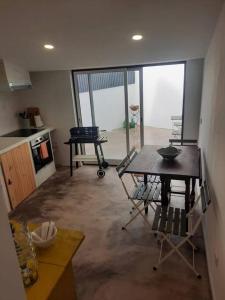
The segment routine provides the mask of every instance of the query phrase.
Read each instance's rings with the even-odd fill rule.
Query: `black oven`
[[[45,166],[53,161],[53,157],[51,143],[49,133],[47,133],[36,138],[30,142],[33,159],[36,173]]]

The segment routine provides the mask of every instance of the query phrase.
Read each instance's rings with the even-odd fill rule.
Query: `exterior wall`
[[[225,150],[225,4],[223,9],[206,57],[205,62],[201,115],[202,123],[200,126],[200,144],[206,164],[204,176],[208,178],[211,194],[212,204],[204,221],[204,230],[208,261],[208,265],[213,295],[215,300],[224,300],[225,288],[224,282],[225,274],[225,210],[225,188],[224,184],[225,172],[225,160],[224,156]]]
[[[124,89],[123,85],[122,86],[110,88],[93,91],[93,95],[95,110],[95,114],[96,124],[102,129],[109,131],[118,128],[122,128],[125,117]],[[90,107],[89,93],[85,92],[86,93],[80,93],[80,100],[81,104],[82,118],[83,126],[92,126]],[[128,85],[129,105],[134,104],[138,104],[139,99],[138,94],[135,98],[136,93],[137,93],[135,84]]]
[[[159,128],[163,128],[172,129],[171,115],[177,115],[182,116],[183,96],[184,67],[184,66],[185,65],[180,64],[176,65],[169,65],[149,67],[143,67],[143,83],[144,105],[144,126],[150,126]]]
[[[182,115],[183,93],[183,79],[184,69],[183,65],[175,65],[169,66],[145,67],[143,76],[144,98],[144,125],[155,127],[172,129],[171,115]],[[125,119],[124,88],[123,85],[118,87],[115,87],[93,91],[94,106],[96,118],[96,123],[101,129],[110,130],[122,127]],[[91,126],[91,119],[89,93],[88,92],[80,93],[83,126]],[[139,104],[139,81],[138,72],[135,72],[136,84],[128,84],[128,98],[129,106],[132,104]]]
[[[55,130],[52,134],[53,147],[56,164],[65,165],[69,165],[69,147],[63,143],[70,137],[69,130],[70,128],[75,126],[76,123],[74,111],[74,102],[71,81],[71,75],[70,71],[49,71],[45,72],[35,72],[31,74],[32,89],[21,91],[18,94],[19,100],[24,108],[29,107],[36,106],[40,108],[41,115],[44,122],[47,126],[51,126],[55,128]]]
[[[186,69],[185,92],[184,115],[184,130],[183,134],[184,139],[198,139],[199,131],[200,108],[201,106],[202,83],[203,69],[204,59],[195,59],[193,60],[188,60],[186,64]]]

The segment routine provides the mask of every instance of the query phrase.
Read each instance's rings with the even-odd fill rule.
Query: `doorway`
[[[182,139],[183,121],[184,80],[185,68],[185,64],[170,64],[168,65],[160,65],[143,67],[143,99],[144,115],[143,119],[144,135],[144,140],[145,144],[162,145],[167,145],[170,139]]]
[[[141,147],[140,132],[140,95],[139,90],[140,82],[139,69],[134,69],[130,70],[124,69],[109,70],[105,70],[82,72],[73,72],[73,79],[74,83],[76,100],[77,116],[79,126],[98,126],[100,131],[101,136],[106,137],[108,142],[103,145],[104,149],[104,153],[106,160],[112,164],[117,164],[127,153],[132,146]],[[94,149],[92,145],[85,144],[83,149],[86,154],[94,154]],[[131,106],[135,102],[136,107]]]
[[[183,102],[185,63],[176,64],[156,65],[108,69],[77,71],[72,71],[76,99],[77,117],[79,126],[98,126],[101,135],[107,138],[108,142],[103,145],[105,158],[112,164],[117,164],[129,151],[133,146],[139,150],[145,144],[168,145],[170,138],[182,139],[182,118]],[[94,150],[93,146],[88,144],[83,147],[83,151],[87,154],[94,154]]]

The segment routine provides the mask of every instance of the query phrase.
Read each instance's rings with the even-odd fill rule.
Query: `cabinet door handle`
[[[8,185],[11,185],[12,183],[12,182],[9,178],[8,180]]]

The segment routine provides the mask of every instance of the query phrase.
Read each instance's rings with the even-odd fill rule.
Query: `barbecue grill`
[[[104,169],[108,168],[108,163],[106,160],[105,162],[102,146],[103,143],[107,142],[107,139],[100,136],[99,131],[99,127],[94,126],[92,127],[74,127],[70,129],[70,134],[71,136],[68,142],[64,143],[71,146],[70,147],[70,175],[73,176],[73,162],[76,162],[76,167],[78,167],[78,162],[93,162],[97,161],[99,168],[97,172],[98,177],[101,178],[105,176],[105,172]],[[84,144],[93,144],[94,146],[95,151],[95,155],[89,155],[79,154],[78,149],[78,145],[80,145],[80,149],[82,150],[81,145]],[[72,154],[75,153],[75,155]]]

